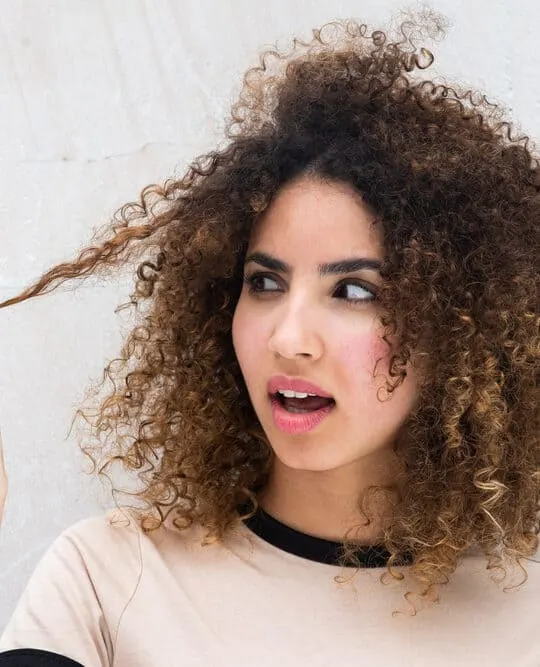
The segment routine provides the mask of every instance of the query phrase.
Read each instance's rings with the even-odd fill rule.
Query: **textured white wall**
[[[395,0],[275,0],[271,3],[239,0],[0,0],[0,299],[13,295],[55,262],[70,259],[122,203],[136,199],[142,186],[182,172],[191,158],[220,142],[224,116],[239,89],[241,73],[255,62],[260,49],[275,42],[284,47],[293,34],[308,39],[311,29],[333,18],[357,18],[381,28],[402,4]],[[81,472],[87,466],[76,444],[76,433],[65,439],[73,413],[90,378],[98,378],[106,361],[114,357],[121,343],[119,319],[113,309],[126,299],[131,287],[125,278],[103,286],[84,285],[75,290],[64,290],[0,312],[0,420],[11,487],[0,542],[0,629],[5,625],[32,570],[52,540],[69,524],[114,506],[99,483]],[[505,103],[512,118],[532,137],[540,135],[539,88],[540,55],[536,28],[540,21],[540,5],[532,0],[434,0],[427,5],[444,13],[454,23],[443,43],[433,45],[437,62],[428,72],[486,90],[490,100]]]

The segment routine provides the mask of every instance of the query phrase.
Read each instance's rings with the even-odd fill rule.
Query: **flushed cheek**
[[[378,387],[383,386],[387,376],[391,349],[374,331],[342,338],[337,353],[338,357],[336,361],[343,375],[343,386],[348,387],[350,391],[356,392],[369,389],[375,392]]]
[[[384,415],[388,426],[396,425],[402,421],[411,410],[416,399],[416,382],[413,369],[409,367],[405,381],[394,392],[390,406],[387,402],[388,396],[386,389],[387,381],[395,382],[388,374],[392,348],[374,332],[367,332],[363,334],[357,334],[347,339],[342,339],[338,354],[337,364],[341,375],[339,383],[348,406],[354,409],[352,405],[359,406],[365,409],[364,415],[371,421],[377,416]]]

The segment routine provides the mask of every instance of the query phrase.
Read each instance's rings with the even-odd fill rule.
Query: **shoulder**
[[[146,532],[141,526],[139,518],[133,509],[117,507],[106,511],[102,514],[82,519],[70,525],[58,536],[57,540],[69,542],[85,550],[98,551],[104,546],[115,547],[130,550],[140,546],[143,542],[152,542],[156,545],[173,540],[188,543],[201,540],[202,526],[195,524],[191,527],[180,530],[174,527],[170,519],[166,520],[157,528]]]
[[[121,508],[108,510],[101,514],[82,519],[70,525],[61,532],[56,541],[69,542],[82,549],[97,550],[105,544],[109,546],[115,543],[118,547],[131,548],[139,541],[142,530],[136,517],[129,509]]]
[[[51,546],[50,551],[59,554],[70,554],[73,558],[79,557],[90,567],[94,564],[98,567],[101,577],[107,572],[109,567],[118,570],[118,559],[121,554],[124,565],[124,571],[131,569],[127,567],[130,563],[135,566],[139,562],[140,548],[140,543],[142,531],[135,517],[127,510],[114,509],[106,511],[105,513],[80,520],[63,530],[54,541]]]
[[[69,664],[60,662],[54,654],[68,657],[83,665],[97,664],[102,665],[109,664],[113,654],[114,637],[123,613],[138,582],[141,568],[140,529],[130,513],[120,510],[111,510],[102,515],[80,520],[68,527],[52,542],[33,572],[8,624],[0,638],[0,651],[4,651],[0,664]],[[54,655],[32,653],[31,658],[26,652],[38,649]]]
[[[134,573],[139,572],[144,561],[154,563],[165,560],[172,554],[177,558],[185,555],[192,554],[200,549],[203,531],[202,527],[196,524],[189,528],[178,530],[167,520],[159,527],[150,531],[144,531],[136,513],[129,508],[117,508],[106,511],[104,514],[83,519],[71,525],[60,534],[53,546],[58,550],[77,552],[84,562],[89,574],[104,581],[113,576],[118,582],[118,578],[126,578],[126,586],[131,581]]]

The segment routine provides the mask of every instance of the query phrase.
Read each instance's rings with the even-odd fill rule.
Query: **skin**
[[[370,506],[376,519],[367,527],[365,517],[356,505],[360,490],[372,484],[385,485],[398,479],[401,467],[390,447],[417,400],[417,382],[413,367],[408,366],[406,379],[389,400],[384,388],[391,348],[382,340],[378,304],[372,294],[382,282],[378,271],[366,269],[339,275],[319,276],[316,265],[353,257],[383,259],[382,229],[370,209],[351,186],[302,177],[281,189],[253,230],[246,257],[255,252],[264,252],[291,265],[291,275],[266,268],[255,262],[245,262],[245,276],[264,273],[254,284],[262,293],[251,294],[245,283],[234,314],[232,334],[235,351],[256,413],[275,455],[270,480],[259,498],[261,506],[280,521],[305,533],[338,541],[350,530],[349,536],[362,544],[375,544],[381,536],[384,525],[391,520],[390,498],[381,496]],[[313,430],[302,434],[285,434],[274,425],[266,382],[275,374],[299,376],[314,382],[333,396],[337,403],[331,414]]]

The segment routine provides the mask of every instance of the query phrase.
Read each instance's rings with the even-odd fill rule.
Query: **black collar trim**
[[[342,552],[343,545],[339,542],[333,541],[303,533],[280,522],[259,507],[254,516],[243,521],[248,528],[261,538],[279,549],[297,556],[324,564],[339,565],[339,557]],[[357,551],[361,567],[369,568],[386,567],[390,554],[383,545],[360,546]],[[409,556],[394,566],[407,565],[412,564],[412,557]],[[242,513],[250,511],[244,507]],[[356,567],[352,563],[346,567]]]

